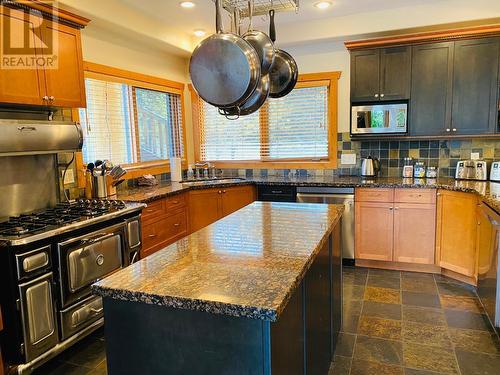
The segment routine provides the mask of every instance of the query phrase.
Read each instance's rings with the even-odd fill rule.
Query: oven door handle
[[[98,309],[93,308],[89,308],[90,311],[95,314],[99,314],[102,313],[104,308],[102,307]]]
[[[93,237],[89,238],[84,238],[81,240],[83,245],[88,244],[99,242],[107,238],[111,237],[115,235],[115,233],[112,233],[104,232],[98,234]]]

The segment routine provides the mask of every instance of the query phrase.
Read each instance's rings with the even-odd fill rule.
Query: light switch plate
[[[352,153],[342,153],[341,158],[341,164],[344,165],[355,165],[356,163],[356,154]]]
[[[64,185],[66,185],[71,184],[75,182],[74,173],[73,169],[68,169],[66,172],[64,181]],[[64,171],[60,172],[63,174],[64,174]]]
[[[480,153],[475,152],[471,152],[471,159],[474,160],[479,160],[480,158]]]

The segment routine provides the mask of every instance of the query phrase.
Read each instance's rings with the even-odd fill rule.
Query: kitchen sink
[[[200,180],[184,181],[183,180],[182,185],[189,186],[194,186],[213,185],[218,184],[235,183],[245,181],[245,179],[241,178],[220,178],[218,179],[210,179]]]

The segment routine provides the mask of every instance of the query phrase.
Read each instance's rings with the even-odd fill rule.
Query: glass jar
[[[413,177],[414,168],[413,165],[413,159],[411,158],[408,157],[404,158],[404,163],[403,167],[402,176],[404,178],[409,178]]]
[[[436,167],[429,166],[428,168],[427,166],[426,177],[429,178],[437,178],[438,172]]]
[[[424,178],[426,175],[426,170],[424,162],[417,162],[415,163],[414,172],[414,177],[417,178]]]

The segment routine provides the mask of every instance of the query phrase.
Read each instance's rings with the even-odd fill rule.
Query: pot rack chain
[[[254,0],[254,10],[253,15],[256,16],[268,15],[269,10],[273,9],[277,12],[288,12],[293,11],[297,12],[299,8],[299,0]],[[222,2],[223,8],[231,14],[233,14],[235,7],[239,10],[240,17],[245,18],[249,16],[248,5],[248,0],[223,0]]]

